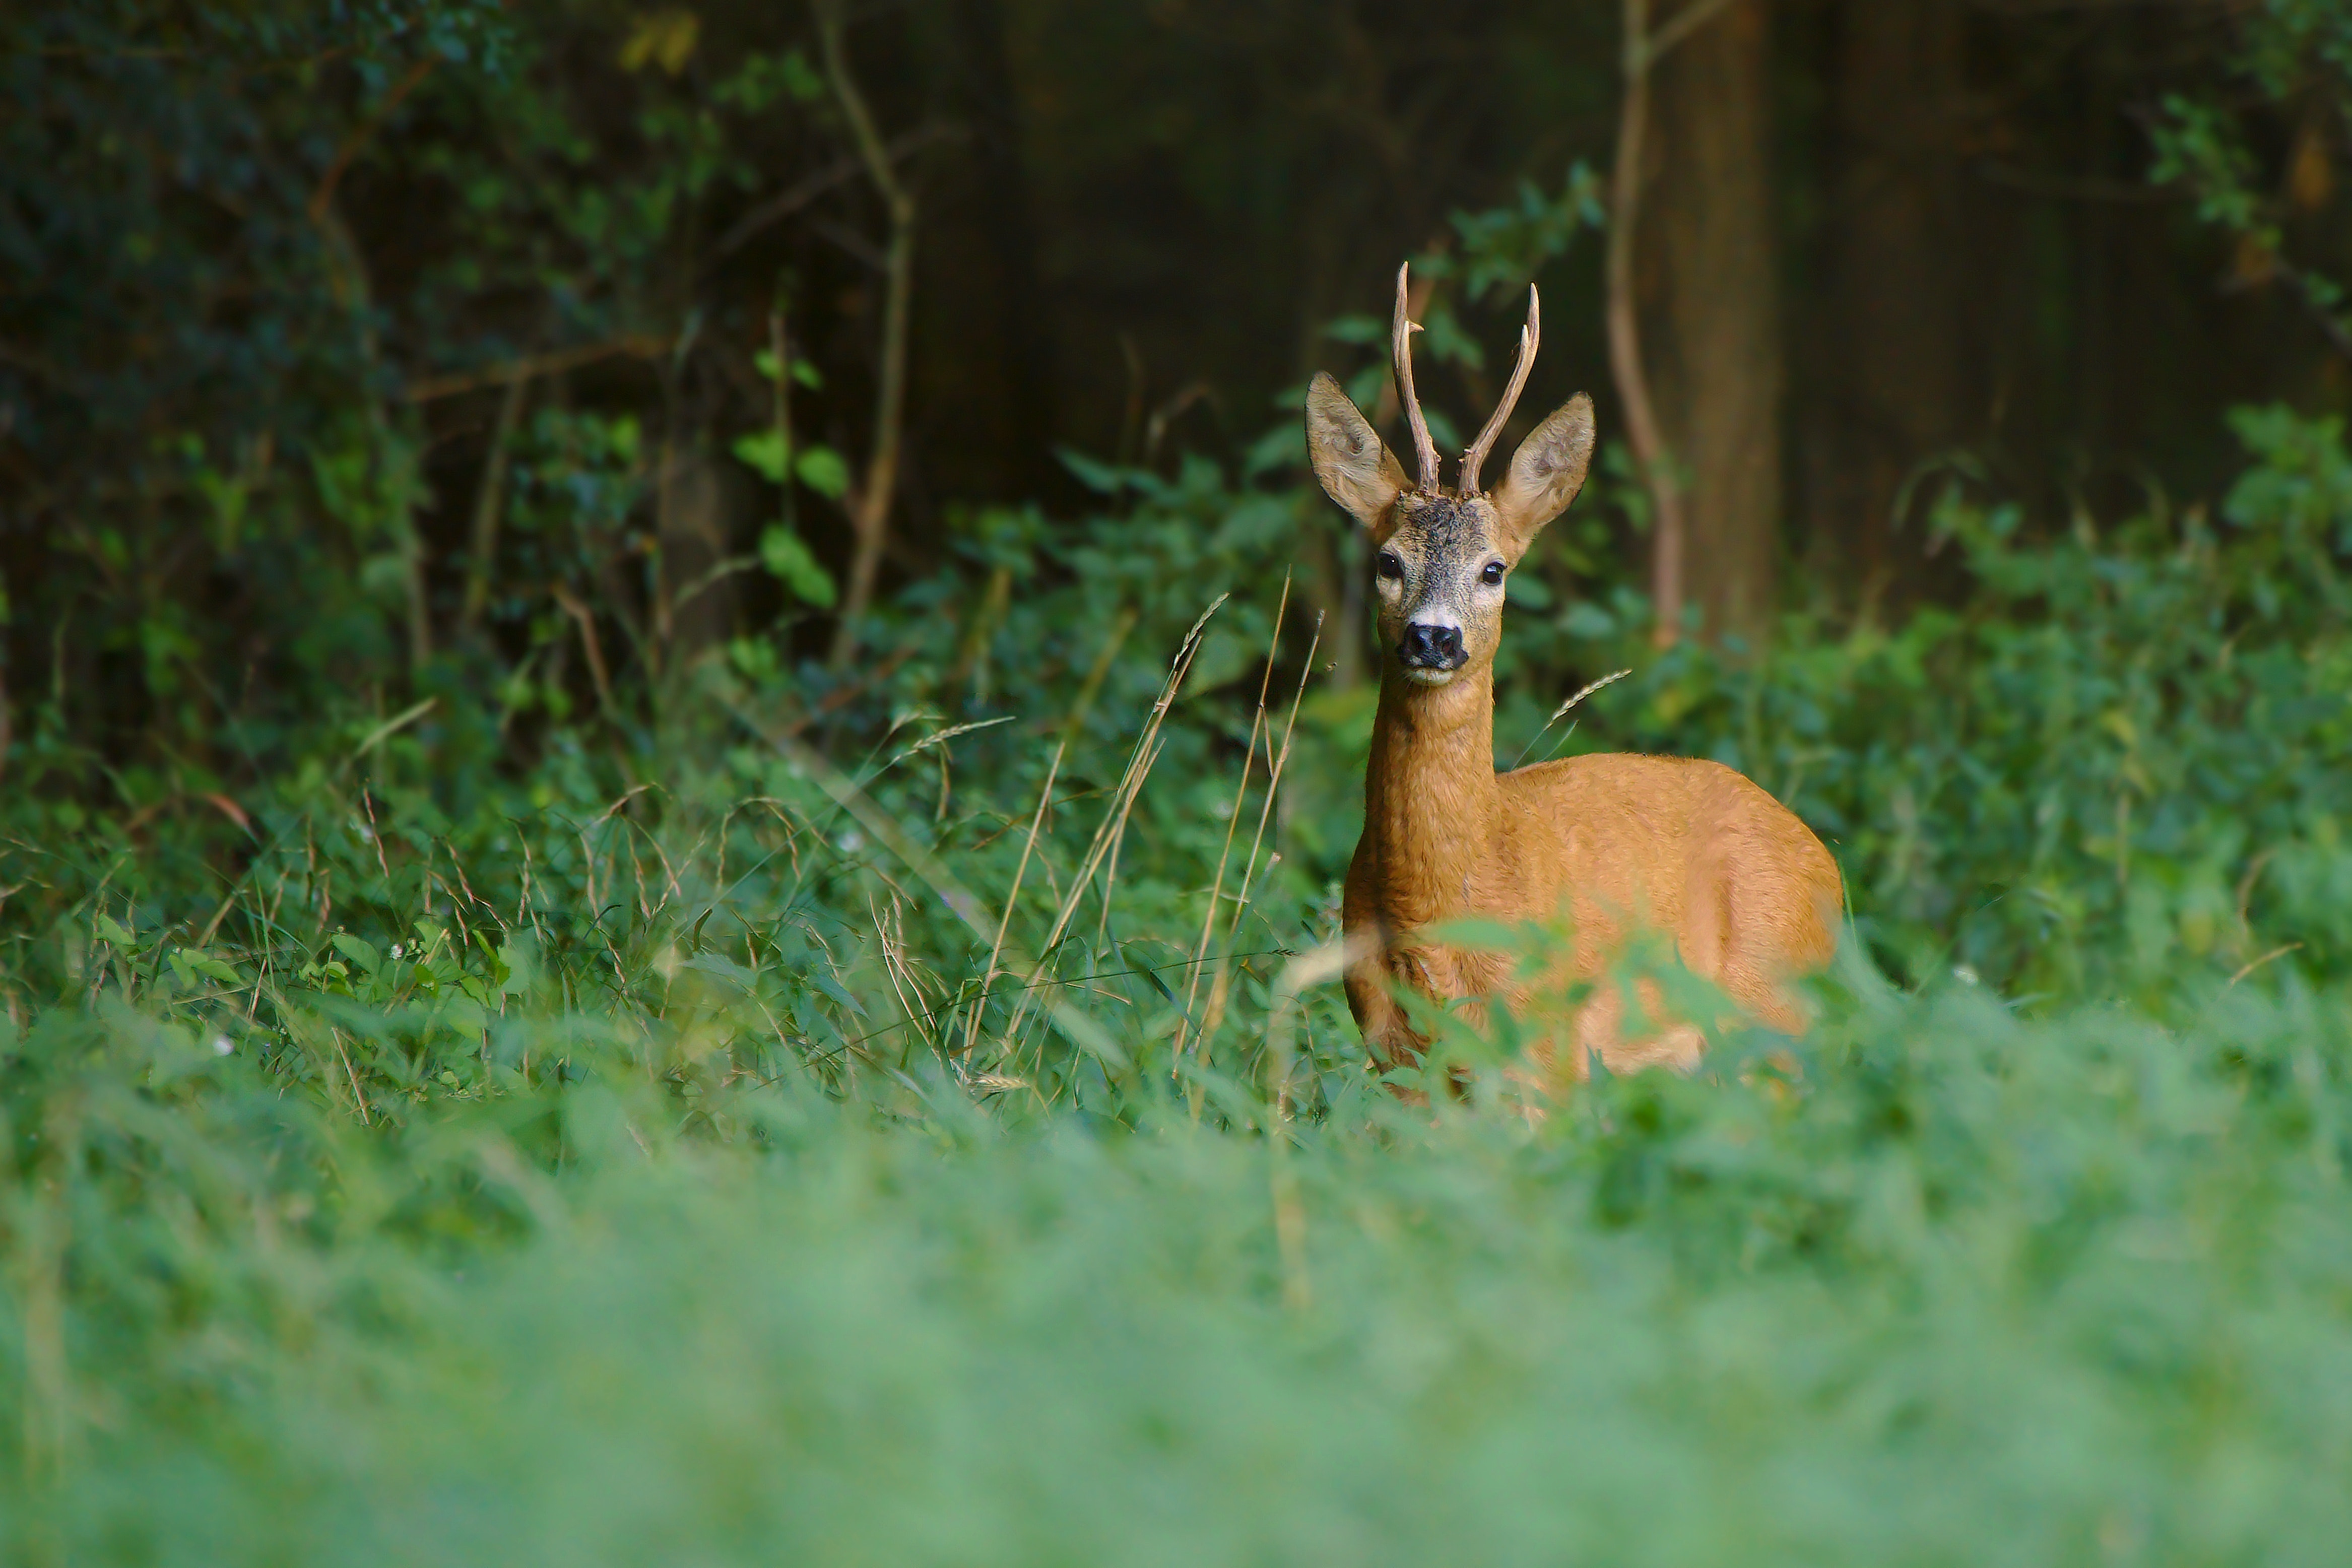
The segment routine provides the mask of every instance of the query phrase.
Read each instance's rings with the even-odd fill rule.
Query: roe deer
[[[1307,395],[1307,433],[1313,467],[1326,492],[1367,529],[1374,552],[1382,678],[1365,785],[1366,823],[1345,883],[1343,926],[1353,952],[1345,989],[1370,1053],[1388,1066],[1417,1059],[1423,1047],[1390,989],[1401,983],[1436,1001],[1499,994],[1527,1017],[1528,987],[1514,985],[1511,958],[1445,949],[1416,934],[1435,922],[1467,916],[1514,922],[1568,916],[1576,954],[1557,983],[1599,979],[1629,936],[1646,928],[1673,937],[1683,963],[1763,1025],[1796,1034],[1806,1019],[1786,983],[1832,958],[1843,904],[1841,874],[1825,847],[1797,817],[1746,776],[1713,762],[1624,754],[1583,756],[1496,773],[1493,747],[1493,672],[1507,578],[1539,530],[1571,503],[1584,482],[1595,437],[1592,403],[1581,394],[1548,417],[1522,442],[1495,492],[1482,490],[1479,471],[1526,384],[1540,335],[1534,289],[1516,365],[1498,408],[1464,455],[1459,488],[1443,487],[1434,447],[1413,390],[1405,269],[1400,269],[1392,344],[1397,390],[1417,448],[1414,483],[1331,376],[1317,375]],[[1604,981],[1566,1025],[1566,1038],[1538,1045],[1538,1067],[1581,1079],[1596,1052],[1613,1072],[1662,1064],[1690,1070],[1719,1020],[1671,1022],[1639,1038],[1624,1038],[1626,997]],[[1657,1017],[1654,986],[1636,988],[1644,1014]]]

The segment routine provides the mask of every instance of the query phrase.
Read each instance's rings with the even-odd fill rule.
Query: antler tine
[[[1531,371],[1539,341],[1539,300],[1536,288],[1531,283],[1528,319],[1521,332],[1517,363],[1498,406],[1474,443],[1464,453],[1461,492],[1465,496],[1479,493],[1481,468],[1520,396]]]
[[[1414,439],[1420,489],[1434,493],[1439,486],[1439,465],[1433,442],[1414,389],[1412,363],[1411,334],[1421,329],[1408,318],[1408,295],[1410,261],[1399,268],[1392,331],[1393,367],[1401,401],[1407,415]]]

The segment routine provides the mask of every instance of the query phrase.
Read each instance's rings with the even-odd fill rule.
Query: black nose
[[[1407,667],[1447,670],[1459,669],[1466,661],[1460,627],[1412,624],[1406,627],[1399,650],[1402,661]]]

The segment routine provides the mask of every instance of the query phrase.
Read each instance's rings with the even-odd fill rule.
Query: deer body
[[[1533,306],[1510,392],[1465,459],[1459,490],[1438,486],[1434,456],[1412,394],[1402,272],[1395,340],[1400,389],[1422,456],[1423,484],[1413,487],[1337,384],[1319,376],[1308,394],[1308,446],[1326,491],[1366,524],[1375,547],[1383,679],[1366,781],[1366,825],[1347,879],[1342,926],[1360,955],[1346,976],[1349,1004],[1372,1054],[1390,1064],[1416,1058],[1422,1047],[1393,996],[1399,984],[1439,1001],[1496,994],[1538,1026],[1539,1067],[1581,1079],[1595,1053],[1614,1071],[1655,1065],[1695,1067],[1717,1020],[1672,1020],[1629,1037],[1628,1000],[1655,1020],[1659,997],[1645,984],[1630,1000],[1606,976],[1612,958],[1643,930],[1670,937],[1682,960],[1756,1021],[1793,1033],[1805,1022],[1787,982],[1829,962],[1843,899],[1836,864],[1812,832],[1751,780],[1712,762],[1630,755],[1585,756],[1498,774],[1493,767],[1493,658],[1499,638],[1504,578],[1541,527],[1569,505],[1582,483],[1593,440],[1591,402],[1575,398],[1528,436],[1493,496],[1478,489],[1477,470],[1526,379],[1538,329]],[[1574,1015],[1548,1028],[1509,956],[1450,950],[1419,934],[1446,921],[1473,916],[1508,922],[1568,919],[1575,944],[1568,973],[1543,977],[1540,991],[1561,995],[1573,979],[1600,983]]]

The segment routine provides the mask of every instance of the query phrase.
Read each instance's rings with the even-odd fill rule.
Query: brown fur
[[[1630,936],[1647,929],[1670,936],[1685,965],[1719,988],[1751,1019],[1793,1034],[1806,1023],[1787,983],[1832,956],[1843,896],[1837,866],[1815,835],[1759,786],[1711,762],[1630,755],[1589,755],[1496,774],[1493,765],[1493,658],[1499,641],[1503,592],[1480,574],[1516,564],[1537,531],[1571,501],[1583,479],[1593,441],[1591,403],[1580,397],[1556,412],[1524,442],[1493,497],[1412,489],[1367,422],[1327,376],[1309,392],[1309,447],[1327,491],[1368,526],[1379,555],[1382,687],[1366,780],[1366,826],[1347,878],[1342,926],[1365,952],[1345,977],[1349,1005],[1374,1056],[1391,1064],[1417,1058],[1423,1047],[1391,991],[1402,984],[1439,1001],[1494,994],[1541,1027],[1538,991],[1561,995],[1571,980],[1601,981]],[[1544,1068],[1581,1079],[1594,1052],[1615,1072],[1664,1064],[1688,1071],[1728,1018],[1675,1021],[1640,1038],[1622,1035],[1627,998],[1607,982],[1537,1046]],[[1533,987],[1517,983],[1509,956],[1443,948],[1419,934],[1446,920],[1543,921],[1569,920],[1575,950],[1567,970]],[[1400,647],[1407,626],[1438,624],[1459,632],[1463,663],[1452,672],[1409,665]],[[1660,998],[1645,984],[1633,998],[1654,1018]]]

